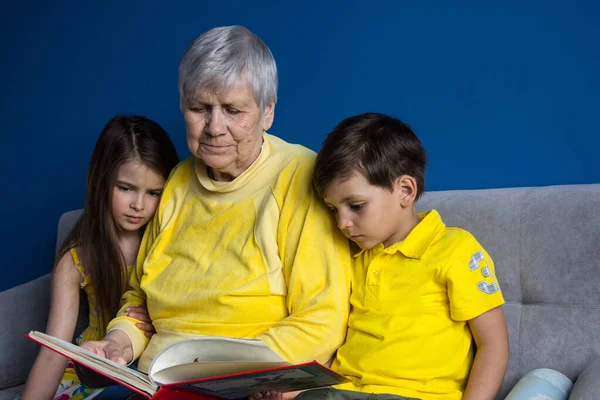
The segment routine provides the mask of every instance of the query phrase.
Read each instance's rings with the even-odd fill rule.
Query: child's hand
[[[143,304],[139,306],[131,306],[126,309],[128,317],[136,319],[143,322],[135,323],[138,328],[144,331],[145,336],[149,338],[153,336],[157,332],[152,324],[146,304]]]
[[[288,392],[284,393],[276,391],[269,391],[254,393],[253,395],[249,396],[249,400],[290,400],[295,398],[299,394],[306,390],[299,390],[301,391]]]
[[[82,343],[80,347],[81,347],[101,357],[109,359],[122,365],[127,365],[133,358],[132,346],[122,346],[122,344],[115,340],[105,338],[100,341],[90,341]]]
[[[254,393],[253,395],[249,396],[249,400],[283,400],[283,395],[281,392],[275,391],[266,391],[262,392]]]

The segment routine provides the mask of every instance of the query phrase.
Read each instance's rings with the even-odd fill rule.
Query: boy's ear
[[[394,187],[394,191],[398,193],[398,196],[401,206],[406,207],[413,205],[417,194],[417,183],[415,179],[411,176],[407,175],[403,175],[398,177],[395,183]]]

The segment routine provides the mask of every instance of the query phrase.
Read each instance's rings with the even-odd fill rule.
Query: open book
[[[173,343],[162,350],[155,358],[149,368],[148,375],[96,355],[76,345],[43,333],[32,331],[26,336],[38,343],[131,389],[151,399],[158,400],[229,399],[229,400],[246,398],[253,393],[270,390],[286,392],[328,386],[349,381],[315,361],[310,363],[293,365],[284,361],[262,341],[208,336],[202,336],[186,339]]]

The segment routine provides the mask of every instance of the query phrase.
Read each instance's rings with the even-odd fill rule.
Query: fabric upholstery
[[[513,188],[426,193],[418,203],[419,212],[436,208],[448,226],[456,226],[469,230],[487,250],[495,262],[496,272],[507,303],[504,307],[508,325],[511,357],[508,370],[498,397],[502,400],[521,377],[530,371],[540,368],[555,369],[574,381],[587,365],[600,354],[600,239],[600,184],[554,186],[535,188]]]
[[[579,376],[572,389],[570,395],[570,400],[597,400],[600,396],[600,356],[595,361],[588,366]]]
[[[0,313],[2,317],[0,327],[0,347],[1,351],[0,374],[0,389],[18,385],[24,383],[40,346],[24,337],[30,330],[45,330],[49,308],[49,293],[50,275],[46,275],[35,280],[0,293]]]
[[[0,349],[2,349],[0,359],[0,389],[8,388],[23,384],[39,350],[39,345],[23,336],[32,330],[45,331],[49,310],[51,273],[34,280],[10,289],[0,292],[0,314],[2,322],[0,326]],[[59,221],[57,235],[57,252],[81,213],[81,209],[63,214]],[[81,332],[87,324],[87,299],[82,295],[80,305],[82,309],[77,324],[76,332]],[[8,398],[13,399],[21,389],[0,390],[0,400],[4,399],[7,393],[12,393]],[[49,273],[52,268],[51,260],[48,266]]]

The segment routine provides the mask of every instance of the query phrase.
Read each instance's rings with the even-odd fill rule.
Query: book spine
[[[220,398],[201,393],[178,388],[176,387],[160,387],[156,394],[152,398],[152,400],[216,400]]]

